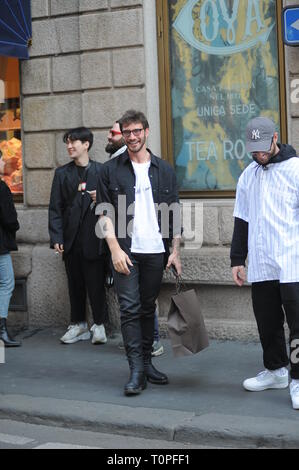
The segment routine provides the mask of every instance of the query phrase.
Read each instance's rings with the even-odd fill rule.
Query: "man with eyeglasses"
[[[246,150],[251,153],[254,161],[242,173],[238,182],[234,214],[235,223],[231,251],[231,262],[233,278],[237,286],[242,286],[246,280],[245,263],[248,252],[248,281],[252,283],[252,303],[262,346],[265,370],[255,377],[244,380],[243,387],[249,391],[261,391],[269,389],[282,389],[288,387],[288,372],[287,367],[289,363],[284,332],[285,315],[290,332],[290,356],[291,374],[290,392],[293,408],[299,410],[299,359],[298,355],[299,337],[299,160],[293,147],[278,143],[278,134],[275,129],[275,125],[269,118],[260,117],[252,119],[248,124],[246,131]]]
[[[168,384],[168,377],[159,371],[152,365],[151,358],[154,330],[154,321],[155,305],[161,286],[164,267],[174,267],[178,274],[182,274],[179,250],[181,231],[179,212],[179,200],[176,179],[173,168],[166,162],[154,155],[145,145],[149,134],[149,125],[144,113],[130,110],[119,121],[120,127],[127,149],[123,154],[105,163],[101,170],[97,192],[98,207],[96,212],[100,217],[100,225],[111,253],[114,279],[120,305],[121,319],[121,329],[130,369],[130,378],[124,389],[125,395],[138,395],[146,386],[147,381],[156,384]],[[156,205],[164,204],[164,209],[172,205],[173,212],[168,210],[166,215],[161,212],[156,213]],[[161,230],[166,218],[169,223],[168,231]],[[168,252],[172,242],[172,253]]]
[[[124,138],[120,129],[119,121],[115,121],[108,133],[108,143],[106,146],[105,150],[109,155],[111,159],[116,157],[124,153],[127,148]],[[152,356],[155,357],[162,355],[164,352],[164,348],[160,340],[159,328],[158,317],[158,311],[156,308],[155,316],[155,320],[154,339],[152,347]],[[123,342],[120,342],[119,347],[120,349],[124,349]]]

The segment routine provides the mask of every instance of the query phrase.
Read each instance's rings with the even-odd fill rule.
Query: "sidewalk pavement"
[[[0,365],[0,417],[28,422],[134,436],[216,447],[238,447],[299,448],[299,411],[292,410],[289,389],[250,393],[242,389],[242,381],[263,369],[261,348],[259,344],[230,341],[212,341],[208,349],[196,355],[177,359],[173,357],[169,340],[163,340],[165,354],[152,360],[157,368],[169,375],[170,384],[162,386],[150,384],[140,396],[129,397],[123,396],[123,387],[128,378],[128,367],[124,352],[117,347],[121,337],[108,338],[108,344],[95,346],[88,340],[71,345],[61,345],[59,339],[64,331],[57,329],[45,329],[38,331],[24,332],[21,336],[23,347],[5,349],[6,363]]]

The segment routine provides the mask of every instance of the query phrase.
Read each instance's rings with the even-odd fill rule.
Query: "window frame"
[[[171,86],[170,47],[170,37],[169,30],[170,26],[169,17],[169,9],[168,0],[156,0],[157,28],[158,56],[159,86],[160,111],[161,133],[161,148],[163,157],[174,167],[173,152],[173,140]],[[280,133],[282,142],[287,144],[287,130],[286,93],[285,60],[284,47],[282,37],[282,11],[283,9],[282,0],[276,0],[277,21],[276,28],[278,48],[279,95],[280,107]],[[196,191],[180,190],[180,196],[183,198],[206,198],[210,199],[221,198],[235,198],[235,190],[225,191],[218,190],[210,191]]]

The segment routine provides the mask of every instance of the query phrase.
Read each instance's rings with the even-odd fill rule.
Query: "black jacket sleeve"
[[[50,247],[53,248],[56,243],[64,245],[63,226],[63,200],[61,192],[61,187],[59,174],[57,170],[56,170],[53,181],[52,186],[50,199],[49,210],[49,223]]]
[[[245,262],[247,257],[248,251],[248,223],[242,219],[235,217],[234,225],[234,229],[232,241],[230,254],[231,262],[231,267],[238,266],[245,266]]]
[[[5,183],[1,182],[0,191],[0,223],[4,230],[10,232],[15,233],[19,228],[19,224],[17,218],[17,213],[14,204],[12,195],[10,190]]]
[[[104,164],[100,169],[98,177],[97,190],[97,204],[108,203],[112,203],[112,201],[109,192],[109,171],[108,167]]]

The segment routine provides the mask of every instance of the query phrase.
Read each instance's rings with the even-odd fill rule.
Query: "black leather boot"
[[[140,327],[139,320],[136,319],[136,321],[132,321],[122,324],[122,332],[125,350],[129,364],[130,370],[130,377],[128,382],[124,388],[124,392],[126,396],[139,395],[146,387],[146,378],[144,372],[142,344],[141,331]]]
[[[154,338],[154,311],[153,314],[149,315],[143,317],[141,322],[142,330],[143,354],[143,358],[144,370],[147,380],[151,383],[155,384],[164,385],[169,383],[168,378],[165,374],[158,371],[152,364],[152,359],[151,357],[153,340]]]
[[[125,385],[124,390],[125,395],[128,396],[137,395],[141,393],[146,387],[146,377],[144,371],[141,371],[132,369],[130,375],[129,382]]]
[[[153,365],[151,361],[151,356],[148,356],[148,353],[144,359],[144,370],[146,378],[149,382],[154,384],[163,385],[168,384],[169,382],[167,375],[157,370]]]
[[[6,348],[7,347],[17,347],[21,346],[21,343],[10,338],[10,337],[7,330],[6,323],[6,318],[0,318],[0,340],[2,340]]]

